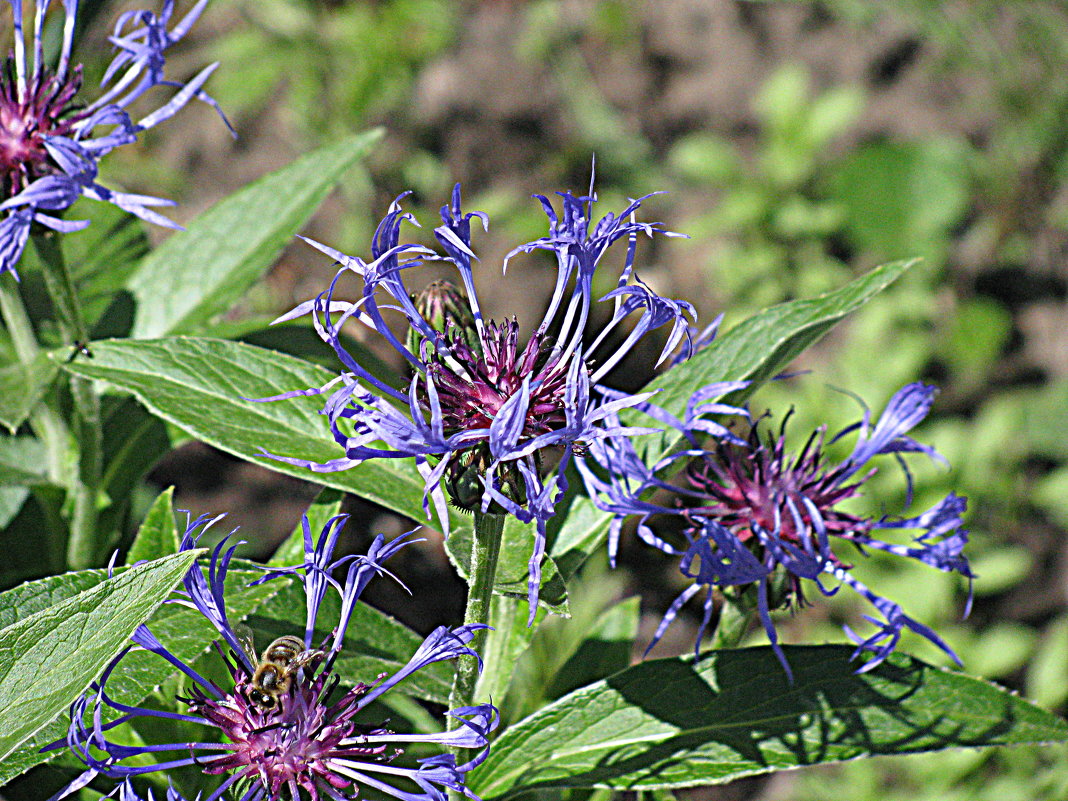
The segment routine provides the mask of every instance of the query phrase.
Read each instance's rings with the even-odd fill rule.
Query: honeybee
[[[275,639],[258,658],[255,652],[251,630],[244,626],[239,626],[236,632],[250,661],[256,666],[249,684],[248,698],[260,711],[269,712],[279,707],[281,697],[290,691],[293,680],[303,668],[309,675],[315,671],[325,658],[325,652],[315,649],[307,649],[300,638],[288,634]]]

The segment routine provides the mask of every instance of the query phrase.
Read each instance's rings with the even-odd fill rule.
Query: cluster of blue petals
[[[480,626],[440,627],[429,635],[407,664],[391,675],[341,691],[333,668],[358,599],[373,576],[388,574],[383,563],[413,541],[408,534],[387,542],[379,534],[365,555],[334,558],[334,550],[346,516],[332,518],[316,538],[304,518],[305,561],[299,566],[269,570],[256,584],[288,576],[302,582],[306,599],[305,648],[322,651],[323,664],[301,675],[278,709],[265,712],[251,704],[247,689],[256,666],[226,612],[225,583],[236,546],[227,538],[214,548],[205,566],[199,559],[185,576],[182,589],[172,601],[195,609],[207,619],[222,638],[215,648],[224,655],[223,642],[229,647],[228,667],[235,685],[226,687],[204,676],[170,652],[145,624],[136,629],[131,642],[107,667],[101,678],[73,705],[66,743],[89,768],[54,798],[66,797],[101,775],[124,780],[115,790],[120,800],[137,798],[129,779],[148,773],[189,767],[213,774],[228,774],[204,801],[214,801],[230,791],[241,801],[267,801],[287,792],[294,798],[356,799],[364,786],[404,801],[445,801],[449,789],[476,798],[465,786],[465,775],[488,756],[488,736],[498,723],[497,708],[487,704],[451,710],[459,728],[439,734],[404,734],[356,723],[352,718],[373,701],[429,664],[461,657],[480,658],[468,645]],[[174,712],[120,703],[108,693],[108,682],[128,653],[139,648],[157,655],[192,680],[188,712]],[[129,745],[109,739],[108,732],[123,723],[148,717],[203,724],[207,735],[204,741]],[[417,768],[393,764],[397,746],[405,743],[437,744],[444,753],[421,760]],[[216,521],[203,516],[189,523],[181,544],[182,551],[196,548],[200,533]],[[338,621],[318,620],[327,593],[336,591],[341,601]],[[478,749],[473,759],[461,765],[447,748]],[[312,641],[316,625],[331,632],[322,643]],[[174,758],[147,763],[138,757],[174,753]],[[182,801],[173,788],[168,791],[168,801]]]
[[[0,141],[14,151],[44,146],[49,164],[27,164],[7,188],[9,195],[0,199],[0,272],[15,272],[33,223],[64,233],[83,229],[89,222],[64,220],[61,214],[81,196],[110,203],[149,222],[173,228],[179,227],[153,209],[174,203],[160,198],[112,191],[97,182],[99,160],[117,147],[134,142],[140,133],[173,116],[194,97],[218,109],[217,103],[201,89],[218,64],[209,65],[184,85],[163,79],[164,51],[188,32],[208,2],[201,0],[168,31],[175,1],[165,0],[159,15],[145,10],[123,12],[118,19],[110,39],[117,52],[103,79],[104,93],[92,103],[76,102],[73,94],[80,85],[80,67],[73,67],[71,61],[79,0],[62,0],[65,17],[59,60],[53,72],[44,62],[43,36],[46,11],[52,0],[34,0],[31,59],[27,53],[22,0],[7,0],[13,11],[14,42],[13,49],[14,86],[4,86],[3,106],[0,110]],[[168,102],[138,120],[132,119],[126,108],[152,88],[160,85],[179,89]],[[48,107],[61,97],[61,108]]]
[[[969,578],[969,607],[972,573],[963,552],[968,537],[961,523],[967,501],[952,493],[923,514],[905,517],[859,517],[836,510],[838,502],[853,495],[875,471],[867,466],[873,457],[890,454],[902,464],[901,454],[919,452],[941,461],[934,449],[906,435],[928,415],[935,393],[934,388],[915,382],[896,393],[873,427],[869,412],[834,438],[857,432],[857,441],[850,456],[838,465],[826,464],[815,435],[800,455],[787,454],[780,438],[773,448],[755,441],[744,442],[715,427],[719,424],[703,419],[702,412],[723,413],[731,410],[714,402],[730,385],[704,388],[693,396],[686,421],[660,416],[659,421],[684,433],[690,447],[649,466],[626,440],[596,443],[578,464],[589,494],[600,508],[614,515],[608,548],[614,561],[621,523],[630,516],[638,516],[637,534],[643,541],[680,559],[681,572],[694,583],[680,594],[667,611],[649,647],[656,644],[688,600],[705,590],[704,615],[695,646],[697,651],[716,607],[716,588],[745,588],[756,584],[759,616],[785,671],[791,674],[771,619],[770,586],[785,572],[791,600],[803,604],[801,579],[810,581],[826,596],[847,585],[871,604],[877,614],[864,616],[876,629],[866,637],[845,628],[857,647],[854,657],[870,654],[859,670],[869,671],[887,658],[906,629],[917,632],[959,662],[951,648],[929,627],[908,616],[898,604],[875,593],[856,578],[831,548],[833,540],[851,542],[860,552],[869,547],[913,559],[944,572],[955,572]],[[657,475],[681,458],[692,468],[721,465],[726,448],[707,450],[697,447],[697,434],[713,434],[736,450],[738,470],[747,474],[748,487],[668,483]],[[685,545],[676,546],[657,535],[649,519],[655,515],[682,516]],[[874,538],[873,531],[917,530],[911,543],[899,544]],[[672,494],[676,504],[655,502],[657,489]],[[730,471],[719,466],[712,474],[730,480]],[[911,497],[911,476],[905,471]]]
[[[556,278],[552,299],[531,338],[546,342],[541,371],[521,367],[511,378],[516,386],[497,408],[481,407],[482,423],[447,431],[448,408],[430,360],[437,359],[453,367],[476,399],[480,387],[500,393],[503,382],[489,386],[477,366],[464,368],[455,341],[433,327],[420,313],[404,280],[405,271],[431,260],[453,265],[463,285],[483,354],[500,353],[503,328],[484,321],[474,279],[471,219],[489,225],[484,212],[463,213],[459,184],[434,233],[442,252],[401,241],[401,223],[413,220],[396,199],[375,231],[369,262],[311,240],[305,240],[341,265],[329,289],[276,321],[312,314],[318,335],[334,349],[346,371],[325,386],[291,391],[262,401],[318,394],[328,395],[323,412],[344,455],[325,464],[295,456],[267,454],[273,458],[320,472],[343,471],[373,459],[412,459],[424,480],[424,507],[430,517],[432,504],[444,533],[449,533],[448,506],[442,480],[456,457],[479,447],[490,455],[480,473],[482,512],[500,507],[524,523],[536,522],[535,545],[529,561],[530,616],[535,615],[547,524],[567,487],[565,472],[574,455],[594,443],[627,442],[631,437],[660,429],[622,425],[616,413],[627,407],[647,408],[651,392],[632,395],[612,392],[601,383],[646,333],[666,325],[671,328],[657,364],[678,348],[692,352],[692,305],[658,296],[633,273],[637,236],[677,236],[658,225],[633,219],[644,198],[634,200],[618,214],[609,213],[594,224],[591,216],[596,197],[560,192],[560,214],[546,196],[537,196],[549,221],[548,235],[513,249],[503,264],[519,254],[545,250],[555,256]],[[343,326],[350,318],[376,330],[411,367],[409,386],[398,389],[379,379],[345,349],[341,336]],[[628,244],[615,288],[599,300],[612,303],[612,317],[596,335],[588,338],[594,275],[611,246],[622,240]],[[405,325],[427,343],[415,353],[391,329],[382,311],[400,312]],[[354,275],[362,285],[359,299],[350,303],[334,297],[339,279]],[[561,453],[552,477],[543,474],[539,453],[551,448]],[[628,318],[637,318],[620,345],[607,348],[608,336]],[[506,476],[520,476],[523,501],[503,490]],[[530,430],[552,413],[559,422],[536,434]],[[550,386],[563,389],[543,398]]]

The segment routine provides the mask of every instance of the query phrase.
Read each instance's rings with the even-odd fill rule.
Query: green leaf
[[[326,370],[293,357],[240,343],[204,338],[174,337],[158,340],[107,340],[93,343],[93,360],[78,360],[64,366],[75,374],[104,380],[135,395],[151,412],[200,440],[273,470],[356,494],[416,520],[426,521],[422,506],[423,483],[409,460],[380,460],[341,472],[317,473],[260,455],[265,451],[324,463],[342,455],[319,411],[324,401],[322,397],[299,397],[283,401],[259,403],[247,400],[325,384],[336,376]]]
[[[647,661],[573,693],[510,728],[496,741],[486,762],[472,775],[471,790],[487,801],[531,790],[564,787],[607,787],[630,790],[686,787],[726,782],[747,775],[881,754],[904,754],[953,748],[1068,741],[1068,723],[1001,688],[979,679],[933,667],[900,653],[869,673],[856,675],[851,646],[785,647],[796,680],[791,685],[770,647],[716,651],[697,664],[687,658]]]
[[[512,635],[528,646],[507,670],[513,672],[505,695],[499,694],[502,718],[510,723],[532,714],[546,704],[578,687],[606,677],[629,665],[638,621],[638,599],[618,600],[625,589],[626,582],[621,574],[609,570],[606,557],[598,556],[589,562],[568,588],[573,617],[569,620],[550,618],[534,632],[517,632]],[[494,631],[489,638],[490,643],[499,635]]]
[[[126,559],[128,565],[139,561],[156,559],[178,552],[180,545],[178,530],[174,515],[173,502],[174,487],[168,487],[156,499],[146,515],[132,544]]]
[[[744,398],[759,384],[778,374],[795,358],[850,313],[857,310],[892,283],[918,261],[914,259],[884,264],[837,290],[812,299],[797,300],[773,306],[743,321],[689,360],[667,371],[650,382],[643,390],[661,390],[651,401],[680,419],[684,417],[688,401],[695,390],[716,382],[748,380],[754,383],[749,391],[739,394]],[[595,509],[589,500],[582,498],[576,500],[550,551],[566,579],[603,542],[607,531],[609,516]],[[642,436],[645,460],[651,464],[673,448],[682,438],[673,428],[662,434]],[[628,418],[625,422],[644,424],[639,414]]]
[[[222,326],[213,326],[213,336],[242,341],[265,349],[278,351],[298,357],[333,370],[338,366],[337,356],[333,349],[325,345],[307,317],[287,324],[272,325],[262,320],[258,326],[243,325],[244,321]],[[398,387],[405,386],[401,377],[366,344],[343,332],[339,336],[340,345],[368,372],[389,386]]]
[[[34,486],[47,483],[45,451],[42,443],[34,437],[24,436],[9,437],[0,435],[0,485]]]
[[[29,364],[13,364],[0,369],[0,423],[12,433],[28,418],[29,414],[51,384],[57,372],[57,365],[45,353],[41,353]]]
[[[329,520],[341,513],[344,493],[325,487],[315,498],[305,513],[313,538],[318,536]],[[271,566],[286,566],[303,564],[305,557],[303,522],[299,522],[292,533],[277,549],[268,563]]]
[[[436,528],[436,520],[428,520],[423,509],[423,482],[410,460],[378,459],[344,471],[317,473],[260,455],[265,452],[326,463],[342,455],[320,413],[324,397],[297,397],[283,401],[258,403],[244,399],[272,396],[290,390],[321,386],[336,377],[334,373],[294,357],[242,343],[214,339],[179,336],[155,340],[106,340],[93,343],[94,358],[63,364],[66,370],[90,378],[101,379],[134,394],[152,413],[184,430],[194,437],[264,467],[364,497],[418,522]],[[496,591],[526,598],[527,562],[534,546],[531,530],[511,518],[506,526]],[[548,559],[543,566],[543,601],[554,611],[566,615],[566,588],[555,566]],[[451,520],[450,551],[461,566],[468,562],[472,532],[469,519]]]
[[[528,648],[535,634],[539,631],[546,615],[544,608],[539,609],[533,625],[527,625],[528,609],[524,601],[502,595],[494,595],[491,601],[489,624],[491,628],[486,632],[480,652],[485,664],[478,678],[474,698],[504,699],[511,682],[519,659]]]
[[[96,678],[107,663],[125,644],[136,627],[148,619],[186,572],[198,554],[194,551],[174,555],[130,570],[62,602],[19,620],[0,631],[0,762],[6,759],[23,743],[59,714]]]
[[[172,236],[145,259],[127,286],[137,304],[132,336],[146,339],[169,333],[191,333],[202,329],[212,317],[227,310],[275,259],[349,168],[366,153],[383,132],[376,130],[347,138],[306,155],[223,200],[197,218],[185,231]]]
[[[26,582],[0,594],[0,629],[5,628],[44,609],[55,605],[97,585],[107,579],[106,570],[87,570],[51,576],[35,581]]]
[[[50,607],[104,582],[107,577],[104,570],[91,570],[51,577],[22,585],[0,596],[0,624],[8,625],[16,619]],[[151,630],[175,657],[189,665],[208,650],[219,635],[199,611],[179,605],[167,604],[157,610],[148,623]],[[108,683],[109,695],[125,704],[140,705],[163,681],[177,673],[173,665],[148,652],[134,651],[124,657],[121,668],[113,674]],[[283,579],[252,587],[248,583],[263,576],[260,571],[233,569],[227,575],[225,594],[230,623],[239,622],[287,587],[289,582]],[[41,747],[64,736],[68,722],[65,710],[0,765],[0,784],[54,756],[58,752],[40,753]],[[116,572],[124,575],[130,568],[120,568]]]
[[[0,486],[0,529],[2,529],[16,517],[30,496],[30,489],[20,486]]]
[[[133,322],[134,300],[126,286],[150,250],[144,222],[109,203],[94,203],[93,223],[85,231],[89,236],[83,239],[82,235],[63,238],[63,253],[74,277],[83,316],[93,338],[127,335]],[[77,214],[77,206],[70,213]]]
[[[624,600],[604,611],[587,631],[585,637],[575,652],[567,661],[547,689],[548,697],[556,698],[592,682],[609,676],[629,666],[639,623],[641,598],[635,596]]]
[[[104,459],[103,492],[112,502],[101,514],[100,531],[117,531],[126,528],[126,517],[130,497],[141,485],[141,480],[170,448],[171,444],[166,425],[150,414],[131,397],[106,396],[102,398]]]

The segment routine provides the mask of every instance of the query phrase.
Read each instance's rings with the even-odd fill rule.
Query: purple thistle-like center
[[[314,801],[323,796],[334,797],[332,792],[350,787],[354,781],[343,773],[345,760],[388,762],[402,753],[402,749],[366,742],[367,734],[386,734],[385,728],[370,729],[353,721],[359,707],[359,698],[372,686],[361,683],[348,690],[332,704],[329,700],[339,681],[326,670],[311,678],[301,670],[288,691],[280,695],[278,707],[265,711],[250,700],[251,678],[242,667],[230,667],[235,680],[234,690],[220,699],[211,698],[196,687],[187,702],[192,713],[200,715],[223,733],[230,742],[222,746],[230,753],[198,759],[198,763],[207,774],[234,773],[236,778],[261,782],[271,798],[280,798],[286,789],[294,801],[301,798],[301,789]]]
[[[75,123],[82,118],[74,101],[82,85],[82,66],[75,67],[62,79],[53,74],[47,67],[43,67],[38,75],[30,79],[21,99],[18,89],[14,59],[10,57],[5,60],[0,80],[0,173],[4,198],[11,197],[19,193],[35,180],[46,175],[59,173],[60,169],[52,160],[45,146],[46,137],[72,135]]]
[[[556,430],[565,425],[564,397],[566,386],[567,369],[559,354],[554,354],[544,333],[535,332],[521,351],[519,347],[519,324],[514,319],[498,324],[491,321],[485,329],[482,354],[478,354],[467,343],[459,331],[449,331],[445,338],[450,356],[456,366],[450,365],[449,360],[436,354],[429,360],[428,371],[438,388],[444,431],[448,435],[475,429],[489,428],[500,409],[521,388],[525,378],[530,378],[531,392],[521,440]]]
[[[687,472],[691,484],[712,502],[690,511],[715,520],[728,529],[741,541],[754,544],[760,540],[753,527],[796,545],[805,546],[807,542],[818,549],[817,534],[820,528],[830,535],[848,539],[869,535],[873,521],[835,509],[836,504],[856,495],[864,479],[846,484],[841,483],[845,465],[827,469],[823,450],[825,427],[814,432],[798,455],[792,458],[786,453],[784,436],[763,441],[754,425],[747,448],[720,441],[715,451],[688,465]],[[830,557],[835,564],[843,566],[831,552]]]

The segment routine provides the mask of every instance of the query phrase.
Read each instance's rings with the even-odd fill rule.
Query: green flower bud
[[[480,477],[485,475],[492,460],[486,445],[479,445],[455,455],[446,471],[444,485],[453,507],[470,512],[481,507],[484,486]],[[500,492],[506,497],[521,505],[526,505],[525,485],[519,472],[511,465],[507,463],[499,467]],[[494,501],[488,510],[488,514],[507,514],[507,511]]]
[[[481,344],[470,305],[463,289],[446,280],[440,280],[432,283],[412,298],[417,310],[432,328],[453,340],[458,339],[468,345],[477,356],[482,356]],[[407,346],[412,353],[419,355],[423,337],[413,329],[409,329]]]

